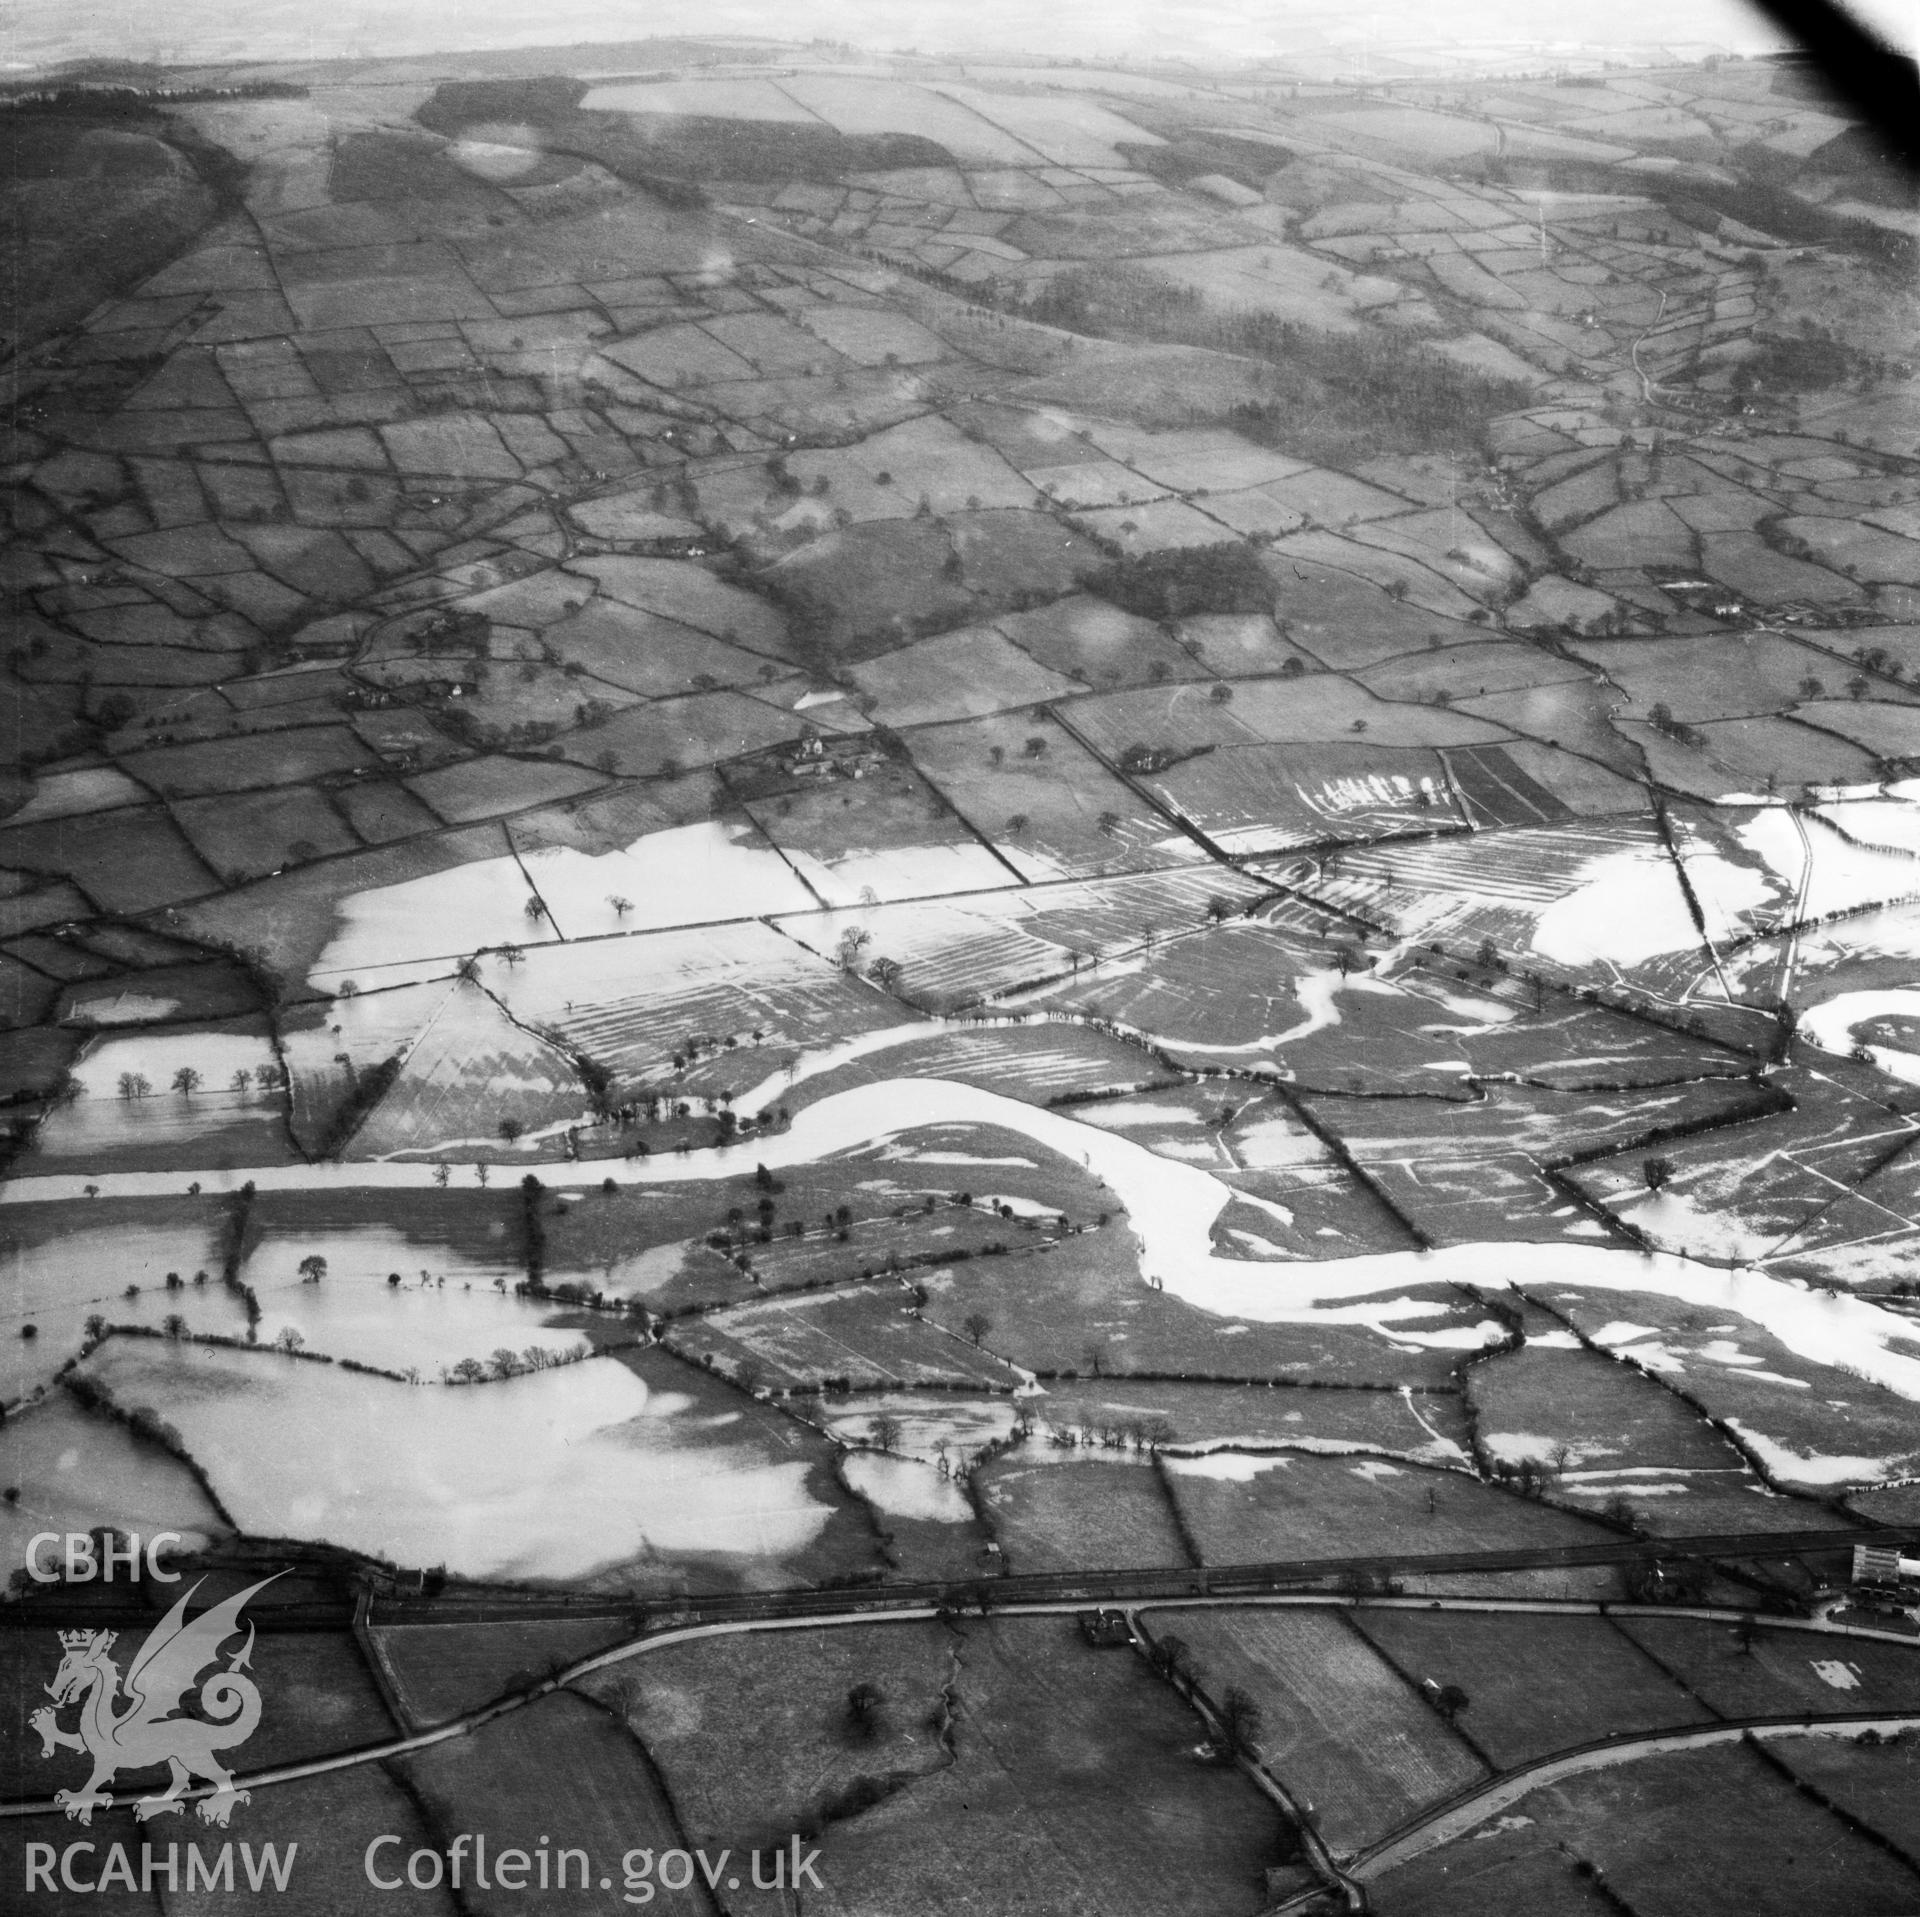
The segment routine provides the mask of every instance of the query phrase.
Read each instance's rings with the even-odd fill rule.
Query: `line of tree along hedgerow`
[[[1199,346],[1264,361],[1267,397],[1233,409],[1233,424],[1250,439],[1281,443],[1307,457],[1338,457],[1343,464],[1363,453],[1461,449],[1476,443],[1485,420],[1528,404],[1532,396],[1526,385],[1474,372],[1402,338],[1364,331],[1337,333],[1296,325],[1262,310],[1214,307],[1200,294],[1139,269],[1096,265],[1058,277],[1019,308],[1023,317],[1078,333],[1113,339]]]

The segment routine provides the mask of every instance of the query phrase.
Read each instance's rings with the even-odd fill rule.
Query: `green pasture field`
[[[1390,1557],[1601,1542],[1615,1535],[1597,1524],[1497,1489],[1459,1471],[1443,1471],[1373,1458],[1270,1453],[1257,1458],[1225,1454],[1167,1461],[1168,1479],[1187,1531],[1209,1565],[1376,1555]]]
[[[904,1910],[1073,1911],[1083,1917],[1211,1917],[1224,1910],[1256,1911],[1266,1899],[1263,1871],[1286,1853],[1278,1812],[1235,1770],[1194,1762],[1199,1725],[1187,1707],[1132,1654],[1086,1649],[1071,1618],[1034,1618],[966,1625],[952,1684],[957,1707],[952,1763],[865,1814],[827,1827],[817,1868],[837,1917],[881,1917]]]
[[[953,1762],[940,1731],[944,1690],[962,1665],[968,1628],[923,1620],[828,1629],[816,1627],[710,1638],[664,1647],[583,1680],[581,1687],[622,1716],[659,1767],[690,1842],[710,1848],[776,1846],[796,1830],[817,1828],[869,1780],[888,1791],[906,1788]],[[864,1682],[882,1694],[870,1737],[850,1718],[847,1693]]]
[[[1571,680],[1583,676],[1582,666],[1545,649],[1509,640],[1478,640],[1397,655],[1354,674],[1358,682],[1380,697],[1405,702],[1437,702]]]
[[[850,667],[849,677],[872,699],[872,715],[879,723],[897,728],[960,720],[977,720],[1015,708],[1027,707],[1081,690],[1074,680],[1033,660],[997,627],[969,627],[899,647]]]
[[[1007,615],[996,624],[1037,665],[1074,683],[1079,688],[1102,688],[1207,678],[1207,671],[1184,649],[1168,640],[1158,625],[1094,596],[1076,595],[1035,610]]]
[[[1282,1385],[1243,1385],[1107,1378],[1048,1381],[1041,1396],[1025,1401],[1041,1427],[1089,1434],[1100,1443],[1106,1434],[1162,1420],[1172,1431],[1168,1442],[1184,1446],[1321,1444],[1422,1455],[1445,1443],[1466,1452],[1467,1424],[1461,1400],[1450,1393],[1311,1389]]]
[[[164,796],[177,797],[297,784],[317,777],[368,768],[374,761],[356,736],[342,725],[260,735],[245,735],[193,745],[152,747],[126,756],[121,763],[128,773]]]
[[[534,1853],[544,1839],[553,1849],[582,1848],[594,1870],[607,1874],[630,1848],[664,1852],[683,1841],[673,1803],[642,1747],[618,1714],[578,1694],[563,1692],[397,1764],[437,1833],[485,1832],[494,1859],[510,1847]],[[523,1909],[562,1911],[594,1900],[578,1890],[577,1863],[569,1892],[522,1890],[464,1888],[461,1908],[478,1916]],[[713,1917],[719,1907],[696,1873],[693,1888],[678,1893],[681,1908]]]
[[[773,675],[777,668],[765,657],[722,642],[691,627],[603,599],[543,630],[541,643],[559,653],[564,669],[578,668],[592,691],[604,685],[647,697],[675,696],[711,686],[740,687]]]
[[[298,786],[272,793],[250,794],[244,806],[236,805],[231,797],[215,796],[179,801],[173,809],[174,817],[205,863],[230,886],[328,855],[358,849],[358,839],[319,790]]]
[[[602,783],[598,778],[571,765],[499,755],[490,755],[436,769],[405,781],[406,788],[446,824],[461,825],[574,797]]]
[[[1859,1638],[1836,1638],[1761,1625],[1747,1646],[1737,1626],[1708,1620],[1644,1615],[1618,1618],[1618,1627],[1722,1717],[1920,1711],[1920,1649]]]
[[[992,1348],[1013,1362],[1044,1374],[1181,1376],[1424,1384],[1449,1383],[1456,1355],[1452,1350],[1404,1349],[1363,1327],[1334,1324],[1268,1324],[1214,1316],[1143,1283],[1123,1214],[1102,1230],[1074,1236],[1035,1258],[973,1261],[921,1280],[931,1294],[926,1317],[958,1333],[976,1310],[992,1321]],[[1420,1318],[1421,1330],[1435,1329],[1446,1315]]]
[[[806,729],[804,719],[734,691],[714,691],[646,704],[570,732],[558,743],[564,758],[613,777],[667,777],[689,767],[704,766],[801,737]]]
[[[1434,747],[1490,743],[1502,736],[1500,728],[1443,707],[1406,704],[1386,699],[1339,674],[1325,673],[1297,677],[1242,680],[1231,685],[1233,717],[1257,739],[1272,743],[1327,743],[1364,733],[1368,744],[1390,747]]]
[[[1892,1842],[1909,1858],[1920,1857],[1920,1743],[1910,1731],[1891,1735],[1875,1746],[1853,1739],[1813,1737],[1775,1740],[1768,1745],[1769,1753],[1785,1765],[1797,1780],[1819,1793],[1846,1816],[1856,1819]]]
[[[1612,719],[1619,697],[1609,689],[1584,679],[1463,699],[1454,710],[1476,716],[1521,738],[1575,753],[1630,780],[1643,777],[1640,754],[1613,728]]]
[[[938,520],[876,521],[827,533],[766,567],[759,575],[759,585],[790,610],[797,644],[817,649],[822,658],[857,663],[925,633],[966,624],[984,608],[963,581],[952,576],[946,565],[955,548]]]
[[[1005,1455],[975,1474],[993,1538],[1002,1546],[1004,1567],[1014,1572],[1089,1569],[1183,1568],[1192,1564],[1155,1466],[1146,1460],[1118,1461],[1082,1454],[1028,1446]]]
[[[339,808],[361,840],[368,845],[379,845],[438,830],[440,822],[401,785],[382,780],[364,782],[342,788],[334,796]]]
[[[1340,1613],[1298,1609],[1217,1608],[1190,1610],[1154,1606],[1143,1620],[1156,1641],[1177,1635],[1190,1647],[1204,1693],[1217,1703],[1236,1684],[1250,1693],[1262,1711],[1261,1761],[1282,1781],[1336,1855],[1349,1855],[1426,1805],[1480,1779],[1485,1768],[1417,1692]]]
[[[1736,796],[1769,792],[1799,797],[1799,787],[1873,784],[1878,771],[1875,755],[1848,741],[1787,716],[1764,715],[1747,720],[1709,721],[1693,727],[1693,738],[1684,743],[1639,722],[1623,720],[1618,724],[1619,737],[1644,751],[1650,771],[1660,784],[1710,803]]]
[[[217,882],[161,808],[129,809],[0,830],[0,858],[9,867],[71,878],[97,910],[133,915],[215,891]]]
[[[1580,658],[1591,662],[1628,695],[1628,715],[1643,719],[1656,703],[1665,703],[1676,720],[1689,724],[1781,713],[1809,698],[1801,683],[1811,677],[1838,692],[1849,670],[1830,655],[1792,638],[1768,632],[1740,631],[1688,637],[1668,634],[1657,638],[1607,641],[1583,637],[1574,643]],[[1875,689],[1878,700],[1900,695],[1882,684]]]
[[[1406,1610],[1362,1606],[1351,1613],[1354,1625],[1412,1683],[1456,1684],[1470,1699],[1458,1718],[1460,1731],[1496,1770],[1507,1770],[1597,1738],[1714,1721],[1712,1712],[1605,1618],[1574,1615],[1508,1615]]]
[[[609,1616],[452,1624],[376,1625],[372,1640],[412,1728],[444,1723],[621,1641],[632,1633],[630,1620]]]
[[[1893,1917],[1912,1908],[1912,1870],[1859,1837],[1766,1766],[1760,1757],[1735,1745],[1652,1756],[1619,1767],[1587,1774],[1520,1801],[1511,1814],[1536,1819],[1539,1845],[1562,1844],[1595,1866],[1616,1896],[1642,1917],[1686,1917],[1705,1909],[1789,1909],[1808,1917]]]
[[[907,749],[921,773],[1024,878],[1093,877],[1109,872],[1198,861],[1201,849],[1060,727],[1021,711],[955,723],[920,727],[907,736]],[[1034,752],[1027,742],[1038,738],[1043,749]]]
[[[754,1365],[772,1382],[819,1385],[831,1378],[847,1377],[859,1385],[985,1384],[1011,1390],[1019,1379],[1009,1366],[964,1338],[952,1338],[910,1312],[911,1300],[901,1283],[848,1288],[815,1299],[789,1298],[731,1306],[671,1325],[667,1343],[680,1354],[713,1361],[737,1377],[743,1365]]]

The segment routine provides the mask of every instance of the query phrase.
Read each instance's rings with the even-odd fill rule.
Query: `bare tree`
[[[975,1311],[968,1314],[964,1320],[964,1328],[975,1347],[981,1346],[985,1337],[991,1329],[991,1321],[983,1312]]]

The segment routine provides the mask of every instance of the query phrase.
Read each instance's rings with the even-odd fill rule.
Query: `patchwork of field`
[[[1195,1458],[1169,1458],[1166,1477],[1185,1530],[1206,1563],[1244,1563],[1376,1555],[1390,1557],[1595,1541],[1604,1533],[1587,1520],[1492,1488],[1461,1471],[1436,1470],[1372,1457],[1342,1458],[1303,1453],[1222,1451]]]
[[[7,729],[0,757],[0,1552],[11,1575],[46,1534],[170,1532],[210,1592],[279,1570],[251,1662],[272,1699],[242,1768],[326,1758],[427,1726],[461,1735],[256,1791],[242,1842],[301,1843],[300,1911],[374,1909],[355,1845],[445,1854],[461,1831],[541,1856],[540,1908],[663,1890],[716,1917],[789,1913],[745,1860],[816,1847],[820,1912],[1251,1912],[1340,1895],[1296,1814],[1391,1917],[1911,1908],[1907,1746],[1800,1735],[1646,1754],[1559,1779],[1381,1863],[1366,1848],[1461,1791],[1580,1743],[1760,1718],[1920,1712],[1908,1645],[1790,1629],[1762,1606],[1869,1616],[1828,1533],[1914,1513],[1920,1046],[1920,410],[1906,191],[1866,133],[1793,62],[1657,47],[1407,46],[1400,28],[1253,54],[1176,19],[1146,64],[981,17],[991,57],[737,38],[518,49],[346,44],[345,17],[154,55],[79,17],[18,29],[4,473]],[[1359,1559],[1332,1605],[1146,1607],[1140,1641],[1099,1650],[1070,1617],[993,1615],[996,1582],[1064,1572],[1091,1605],[1132,1600],[1103,1574]],[[0,1753],[20,1804],[79,1776],[29,1756],[50,1626],[159,1615],[171,1585],[116,1599],[73,1575],[20,1601]],[[1761,1532],[1780,1541],[1743,1562],[1422,1572],[1421,1558]],[[570,1691],[528,1700],[553,1673],[722,1599],[726,1629],[643,1645]],[[1714,1616],[1490,1607],[1678,1589]],[[501,1878],[410,1886],[435,1911],[489,1913],[521,1895]],[[68,1844],[66,1818],[6,1818],[4,1870]],[[853,1615],[907,1579],[939,1598],[893,1624]],[[692,1846],[735,1861],[674,1886],[665,1860]],[[126,1802],[99,1812],[101,1844],[140,1841]],[[594,1884],[544,1882],[572,1846]]]

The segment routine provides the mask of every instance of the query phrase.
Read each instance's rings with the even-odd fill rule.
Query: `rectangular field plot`
[[[1723,1717],[1920,1711],[1920,1648],[1761,1626],[1745,1647],[1735,1626],[1696,1619],[1640,1616],[1619,1618],[1619,1627]]]
[[[781,929],[824,957],[833,954],[850,924],[870,933],[869,952],[901,965],[900,988],[913,1001],[939,1010],[991,998],[1014,987],[1072,970],[1076,963],[1127,950],[1169,930],[1201,924],[1214,897],[1239,906],[1263,895],[1260,882],[1218,867],[991,893],[964,898],[783,918]]]
[[[646,1081],[667,1079],[671,1060],[693,1037],[739,1061],[744,1083],[758,1083],[802,1050],[900,1022],[901,1011],[882,993],[762,923],[748,922],[536,949],[516,968],[489,968],[488,978],[516,1019],[552,1029],[613,1074],[616,1094]]]
[[[1428,1804],[1484,1776],[1484,1768],[1417,1692],[1339,1615],[1300,1609],[1155,1609],[1145,1619],[1157,1640],[1176,1634],[1191,1647],[1207,1695],[1216,1701],[1234,1684],[1248,1690],[1262,1709],[1261,1759],[1312,1812],[1314,1824],[1335,1855],[1349,1855]]]
[[[1352,1614],[1356,1626],[1411,1682],[1458,1686],[1471,1700],[1461,1713],[1461,1728],[1497,1769],[1508,1769],[1603,1736],[1711,1721],[1713,1714],[1606,1619],[1586,1616],[1500,1615],[1361,1607]]]
[[[732,1307],[672,1325],[667,1336],[674,1349],[736,1373],[748,1365],[781,1382],[815,1384],[842,1377],[862,1386],[955,1383],[1013,1389],[1020,1379],[1012,1367],[968,1342],[946,1335],[911,1312],[911,1300],[897,1282],[858,1287],[819,1298],[787,1298]]]
[[[1197,862],[1204,856],[1199,845],[1146,803],[1070,735],[1056,726],[1013,712],[954,724],[923,727],[908,735],[908,750],[922,773],[1023,878],[1034,881]]]
[[[1167,1474],[1188,1532],[1209,1565],[1361,1556],[1414,1557],[1426,1554],[1593,1543],[1614,1535],[1599,1526],[1495,1489],[1457,1471],[1438,1471],[1379,1459],[1219,1452],[1196,1458],[1169,1458]]]
[[[1194,1762],[1198,1725],[1190,1710],[1134,1656],[1084,1648],[1070,1618],[1034,1618],[964,1624],[955,1652],[954,1692],[958,1721],[954,1762],[864,1813],[827,1826],[817,1873],[828,1890],[805,1899],[814,1917],[886,1917],[947,1908],[959,1884],[979,1910],[1072,1913],[1077,1917],[1209,1917],[1261,1907],[1264,1870],[1282,1855],[1279,1814],[1236,1770]]]
[[[1465,823],[1455,806],[1438,754],[1418,749],[1385,750],[1337,745],[1270,744],[1232,747],[1203,755],[1142,779],[1146,788],[1228,855],[1275,851],[1325,841],[1346,841],[1429,832]]]
[[[1157,1468],[1148,1460],[1117,1462],[1065,1452],[1046,1452],[1035,1458],[1022,1449],[994,1462],[979,1479],[991,1526],[1011,1570],[1180,1568],[1191,1564]]]

